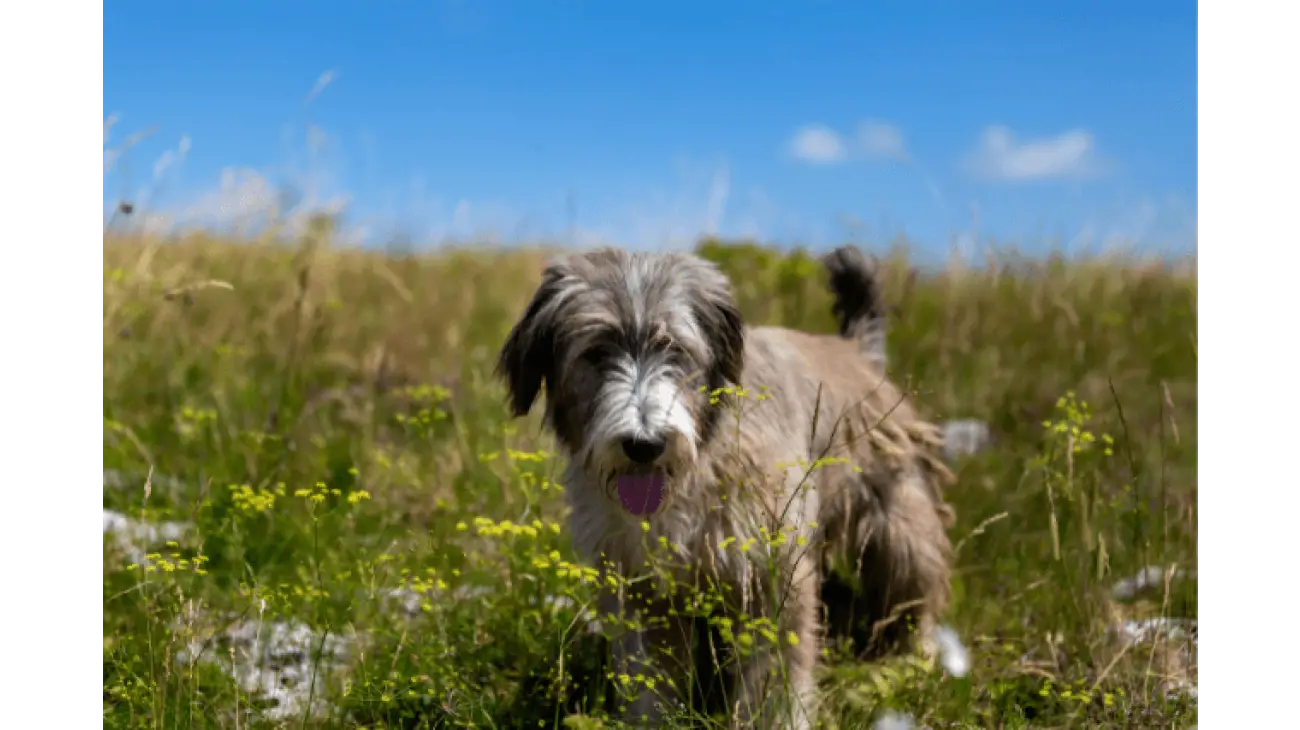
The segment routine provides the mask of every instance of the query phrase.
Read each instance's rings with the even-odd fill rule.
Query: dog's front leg
[[[669,615],[666,607],[658,602],[647,602],[610,594],[602,602],[602,613],[613,616],[617,626],[612,644],[619,694],[632,694],[626,711],[630,722],[655,727],[678,705],[682,692],[690,690],[686,685],[691,675],[691,625],[689,621]]]
[[[811,725],[814,713],[815,685],[813,673],[818,651],[818,570],[814,560],[806,556],[797,558],[792,577],[783,596],[778,596],[772,611],[762,611],[769,616],[775,616],[779,628],[776,645],[755,647],[749,655],[741,657],[738,680],[737,717],[747,727],[807,730]]]

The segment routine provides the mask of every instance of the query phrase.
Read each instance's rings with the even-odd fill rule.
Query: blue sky
[[[934,249],[977,234],[1017,242],[1025,249],[1122,237],[1148,248],[1194,250],[1197,191],[1196,5],[1192,2],[829,2],[631,2],[482,0],[174,3],[113,0],[104,13],[104,113],[118,115],[105,149],[150,126],[158,131],[123,156],[105,176],[105,199],[143,195],[148,209],[180,216],[225,215],[283,181],[316,191],[316,198],[349,195],[348,219],[378,240],[398,228],[418,238],[493,232],[508,239],[575,234],[581,241],[610,239],[632,246],[667,245],[706,231],[821,244],[858,232],[871,241],[903,232]]]

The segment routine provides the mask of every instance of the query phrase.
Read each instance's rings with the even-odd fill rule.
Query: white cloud
[[[581,247],[603,241],[639,249],[692,248],[702,235],[811,240],[806,222],[797,213],[779,206],[738,179],[725,159],[677,159],[672,169],[631,190],[585,189],[573,201],[571,217],[568,195],[557,194],[507,203],[433,190],[422,177],[415,177],[408,184],[361,191],[371,204],[351,207],[340,173],[348,167],[342,139],[310,124],[299,130],[287,129],[282,133],[287,160],[265,169],[234,167],[223,169],[218,179],[194,179],[193,186],[167,195],[165,200],[129,198],[138,204],[134,214],[116,225],[143,228],[160,235],[196,228],[239,234],[264,230],[273,223],[292,236],[317,212],[342,214],[340,235],[349,240],[383,244],[395,239],[422,245],[471,241],[504,243],[571,240]],[[188,136],[157,160],[155,176],[169,184],[191,145]],[[813,158],[851,158],[845,139],[827,129],[831,149],[812,147]]]
[[[304,100],[304,105],[309,105],[331,84],[337,79],[337,73],[333,70],[327,70],[320,75]]]
[[[902,132],[897,126],[880,120],[868,119],[863,121],[859,128],[858,140],[862,150],[868,157],[890,159],[906,162],[910,159]]]
[[[847,146],[839,133],[822,124],[811,124],[803,127],[796,132],[790,143],[790,152],[796,159],[813,164],[832,164],[843,162],[848,156]]]
[[[968,161],[969,170],[978,176],[993,180],[1018,181],[1087,177],[1101,172],[1102,164],[1096,153],[1094,139],[1088,131],[1081,129],[1069,130],[1055,136],[1020,141],[1016,139],[1012,131],[1005,126],[993,125],[984,130],[979,145]]]

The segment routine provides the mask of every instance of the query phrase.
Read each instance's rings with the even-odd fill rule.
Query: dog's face
[[[743,363],[743,324],[726,278],[710,263],[689,254],[645,254],[603,249],[557,261],[546,268],[541,286],[504,345],[497,368],[508,384],[514,415],[527,414],[544,385],[548,424],[569,456],[610,499],[617,499],[629,513],[643,517],[656,513],[671,495],[675,476],[691,469],[701,447],[714,435],[719,413],[709,402],[709,391],[739,381]]]

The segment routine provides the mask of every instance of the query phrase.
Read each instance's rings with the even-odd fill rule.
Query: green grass
[[[104,466],[126,477],[104,493],[104,507],[148,522],[183,521],[194,529],[136,562],[106,537],[104,560],[104,718],[110,727],[611,727],[624,679],[610,672],[601,638],[583,629],[595,582],[568,549],[556,458],[536,416],[511,422],[491,370],[498,348],[538,279],[543,253],[466,251],[400,257],[331,248],[324,228],[295,245],[194,239],[162,245],[120,238],[104,244]],[[1120,620],[1148,615],[1196,618],[1195,582],[1166,581],[1136,603],[1113,603],[1111,584],[1147,565],[1196,569],[1197,282],[1194,271],[1123,260],[1002,260],[985,266],[916,273],[901,250],[886,260],[885,295],[900,308],[890,334],[891,367],[934,419],[971,417],[988,421],[995,440],[985,452],[956,462],[954,542],[960,545],[950,623],[969,646],[974,666],[961,678],[909,657],[865,665],[831,654],[819,676],[826,727],[863,727],[891,708],[932,727],[1169,727],[1196,723],[1196,702],[1162,692],[1174,653],[1166,643],[1119,648],[1108,631]],[[238,619],[261,618],[264,633],[282,619],[313,628],[312,652],[343,642],[342,668],[296,678],[329,704],[318,715],[277,718],[248,711],[265,703],[214,663],[180,661],[180,653]],[[832,332],[822,272],[811,259],[747,245],[709,243],[700,248],[731,274],[748,321]],[[202,655],[249,667],[232,643],[213,642]],[[723,720],[698,713],[679,726],[708,727]],[[410,618],[387,594],[409,588]]]

